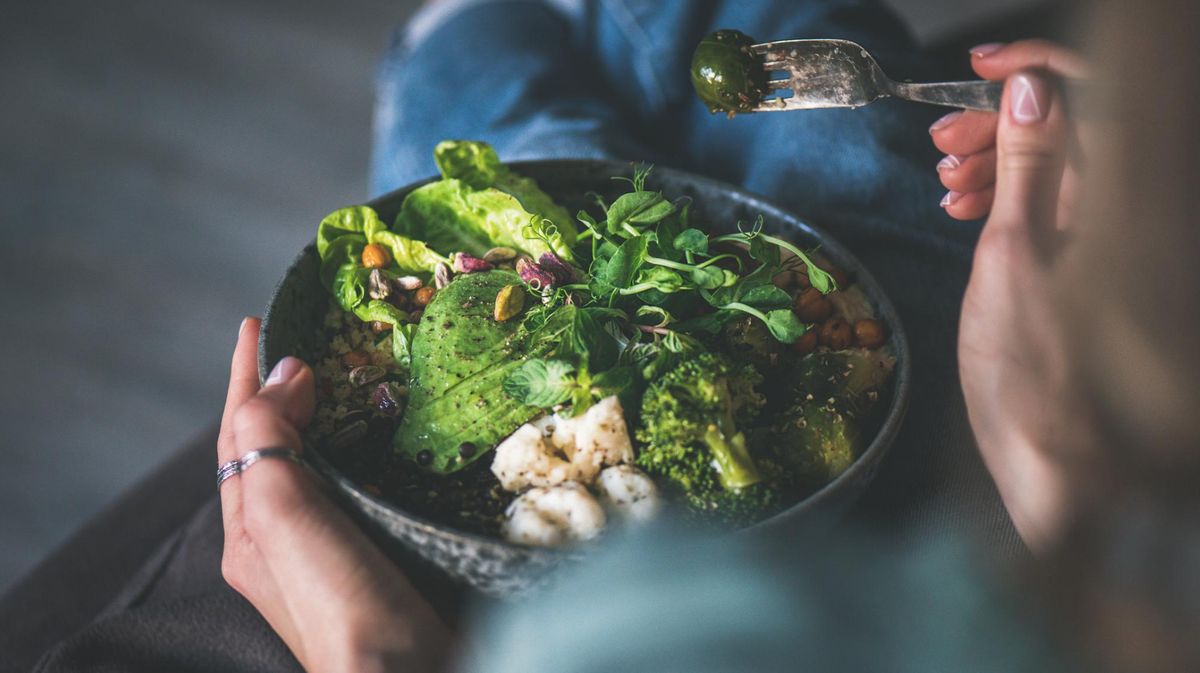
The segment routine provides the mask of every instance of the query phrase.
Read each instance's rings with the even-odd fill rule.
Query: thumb
[[[988,223],[990,227],[1019,229],[1035,238],[1044,236],[1055,230],[1058,200],[1066,161],[1067,143],[1067,122],[1063,97],[1048,75],[1026,71],[1015,74],[1006,81],[997,133],[997,169],[994,206]]]
[[[252,450],[270,447],[285,447],[297,450],[302,449],[298,430],[308,425],[315,406],[315,390],[313,374],[310,368],[297,358],[287,357],[276,364],[260,391],[244,403],[234,412],[233,419],[234,433],[240,455]]]

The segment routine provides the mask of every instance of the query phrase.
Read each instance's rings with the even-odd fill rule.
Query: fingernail
[[[936,121],[930,126],[929,131],[931,133],[941,129],[955,122],[962,115],[962,111],[954,111],[942,117]]]
[[[1010,91],[1010,100],[1011,114],[1014,121],[1020,124],[1031,124],[1042,120],[1045,114],[1044,103],[1047,97],[1040,81],[1028,75],[1020,74],[1014,76]]]
[[[999,42],[992,42],[978,45],[970,48],[968,53],[977,58],[982,58],[999,50],[1006,46],[1005,43]]]
[[[939,205],[944,208],[954,204],[962,197],[962,193],[953,190],[946,193]]]
[[[952,170],[960,166],[962,162],[956,155],[949,154],[939,161],[935,168],[939,172],[945,170]]]
[[[280,360],[271,371],[264,385],[269,386],[283,383],[295,376],[301,370],[301,361],[294,357],[289,356]]]
[[[250,317],[244,317],[239,326],[238,333],[238,339],[240,339]]]

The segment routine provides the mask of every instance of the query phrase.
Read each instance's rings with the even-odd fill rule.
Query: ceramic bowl
[[[677,170],[655,168],[649,183],[673,199],[685,196],[692,199],[691,222],[718,231],[764,216],[766,230],[782,233],[805,248],[820,246],[821,254],[851,274],[890,330],[888,346],[897,359],[887,411],[876,436],[852,466],[822,489],[751,529],[785,528],[828,519],[841,512],[862,493],[897,434],[907,406],[911,371],[906,335],[891,302],[867,269],[844,247],[820,229],[757,196],[728,184]],[[415,516],[361,489],[321,456],[319,447],[311,447],[307,459],[358,518],[456,580],[493,595],[508,595],[528,587],[571,554],[509,543],[502,540],[458,530]],[[264,317],[259,346],[259,373],[263,379],[278,360],[290,354],[312,362],[322,346],[315,341],[330,298],[318,279],[319,260],[313,244],[303,250],[277,286]],[[632,169],[628,163],[597,160],[545,160],[510,164],[514,170],[533,179],[570,212],[593,205],[586,193],[599,192],[610,200],[627,188],[611,177],[628,175]],[[386,194],[369,203],[386,223],[393,221],[406,194],[428,180]]]

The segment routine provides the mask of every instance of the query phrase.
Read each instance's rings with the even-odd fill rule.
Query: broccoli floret
[[[787,379],[794,382],[794,402],[772,418],[770,437],[761,442],[802,491],[810,491],[821,487],[849,468],[859,453],[880,408],[880,390],[887,382],[894,364],[894,359],[878,350],[810,354],[796,365]]]
[[[643,398],[640,426],[636,433],[641,447],[636,463],[645,471],[668,484],[694,509],[712,514],[714,518],[737,524],[748,523],[771,512],[779,501],[779,495],[771,480],[775,475],[773,464],[764,466],[757,463],[739,426],[746,427],[756,416],[766,400],[754,390],[762,378],[751,365],[737,366],[721,355],[703,352],[669,371],[649,386]]]
[[[856,429],[856,413],[837,401],[800,402],[780,415],[772,429],[771,445],[776,460],[802,490],[815,490],[838,476],[852,464],[859,449],[860,436]]]

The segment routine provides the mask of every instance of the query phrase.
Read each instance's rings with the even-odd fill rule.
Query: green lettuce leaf
[[[410,345],[414,324],[407,322],[408,314],[388,302],[373,299],[364,304],[359,304],[354,310],[355,315],[364,322],[382,322],[392,326],[391,334],[393,355],[393,360],[399,365],[406,368],[411,365],[411,356]]]
[[[401,272],[409,273],[426,272],[432,272],[438,263],[449,263],[449,259],[437,253],[422,241],[404,236],[382,228],[367,238],[372,243],[382,245],[388,248],[392,255],[393,264],[397,266]]]
[[[526,210],[517,198],[493,187],[475,191],[466,183],[457,179],[446,179],[420,187],[410,193],[404,200],[394,228],[407,236],[425,241],[432,249],[444,254],[460,251],[481,257],[488,249],[499,246],[514,248],[536,258],[546,252],[553,252],[565,260],[573,260],[569,244],[562,235],[555,236],[548,242],[533,235],[534,214]]]
[[[363,302],[367,294],[367,284],[371,271],[353,263],[347,263],[342,265],[337,270],[330,288],[338,303],[344,310],[352,312]]]
[[[517,174],[501,163],[495,150],[488,143],[472,141],[448,140],[438,144],[435,149],[435,161],[442,175],[447,178],[460,180],[475,190],[482,190],[489,187],[497,189],[517,199],[523,209],[545,220],[549,220],[562,238],[562,247],[569,248],[574,245],[578,234],[575,223],[566,210],[557,204],[531,179]],[[562,256],[561,251],[553,250]]]
[[[357,265],[361,258],[361,253],[367,242],[365,237],[359,234],[349,234],[332,239],[326,246],[324,252],[321,256],[320,277],[323,285],[328,288],[332,288],[336,274],[343,265]]]
[[[373,209],[367,206],[353,206],[336,210],[325,217],[319,225],[317,236],[317,251],[322,260],[326,257],[328,248],[334,240],[341,237],[355,234],[362,235],[368,226],[383,226],[377,214]]]

